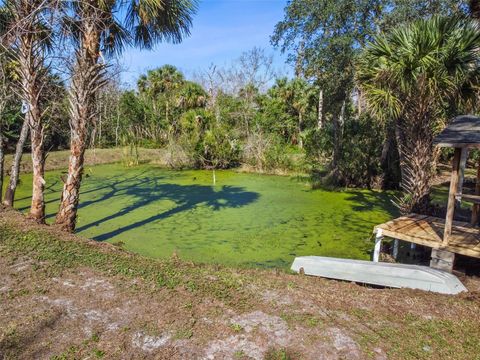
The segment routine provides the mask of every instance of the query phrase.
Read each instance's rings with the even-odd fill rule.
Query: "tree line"
[[[322,154],[325,134],[330,131],[333,144],[330,174],[336,182],[371,184],[372,181],[383,187],[400,187],[404,193],[397,203],[403,212],[417,211],[424,212],[429,210],[431,183],[439,153],[433,148],[433,138],[453,116],[463,113],[474,113],[478,112],[479,54],[478,1],[435,0],[431,1],[413,0],[368,0],[362,1],[334,0],[292,0],[287,5],[284,19],[277,24],[271,42],[288,54],[298,73],[321,89],[327,130],[313,134],[318,138],[309,145]]]
[[[149,48],[159,41],[179,42],[188,35],[196,8],[195,1],[132,1],[78,1],[13,0],[5,2],[0,14],[2,41],[0,84],[0,165],[5,148],[15,154],[4,199],[6,205],[12,206],[22,152],[26,144],[30,145],[33,168],[33,186],[30,216],[41,223],[45,219],[44,188],[45,159],[49,149],[70,148],[69,168],[64,183],[56,224],[67,230],[74,231],[83,167],[83,157],[87,147],[127,146],[130,150],[131,164],[136,162],[136,150],[139,146],[164,148],[168,164],[175,168],[227,168],[243,164],[257,171],[294,170],[309,172],[314,183],[335,185],[402,189],[404,196],[398,201],[402,211],[428,211],[430,185],[439,153],[433,149],[433,138],[453,116],[462,112],[477,112],[480,35],[477,22],[471,19],[477,4],[448,0],[421,1],[369,0],[352,2],[344,0],[292,0],[286,6],[284,19],[277,24],[271,38],[272,44],[287,53],[295,74],[293,79],[283,75],[273,65],[272,57],[264,49],[254,48],[245,52],[228,66],[213,65],[188,77],[172,64],[153,69],[140,76],[134,89],[127,89],[120,84],[114,58],[127,46]]]

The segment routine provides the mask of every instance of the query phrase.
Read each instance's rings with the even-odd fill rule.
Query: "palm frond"
[[[141,48],[150,48],[157,42],[165,41],[175,43],[181,42],[183,38],[189,35],[192,24],[192,18],[197,9],[197,0],[130,0],[128,5],[124,22],[126,29],[134,34],[134,41],[135,45]]]

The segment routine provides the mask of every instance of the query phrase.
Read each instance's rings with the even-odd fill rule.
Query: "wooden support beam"
[[[475,203],[472,208],[472,212],[471,223],[473,225],[477,225],[478,223],[480,211],[480,205],[479,203]],[[480,196],[480,159],[479,159],[477,167],[477,175],[476,180],[475,195]]]
[[[460,183],[461,178],[461,174],[464,170],[466,164],[461,161],[463,157],[463,159],[466,163],[466,156],[461,154],[468,150],[465,148],[455,148],[454,157],[452,163],[452,168],[450,185],[448,197],[447,211],[444,230],[443,243],[444,245],[448,244],[448,239],[451,234],[455,208],[456,199],[456,195],[458,191],[459,186],[464,185]]]
[[[467,202],[470,202],[476,204],[480,204],[480,196],[478,195],[471,195],[461,194],[457,194],[456,197],[461,199]]]

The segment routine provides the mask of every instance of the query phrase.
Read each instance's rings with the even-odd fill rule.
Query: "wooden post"
[[[463,188],[464,176],[466,164],[468,157],[469,149],[467,148],[462,148],[460,159],[460,164],[458,174],[458,179],[457,189],[456,191],[457,195],[461,195],[463,192]],[[461,196],[457,196],[455,200],[455,209],[459,209],[461,204]]]
[[[474,204],[472,208],[472,212],[471,223],[472,225],[476,225],[478,224],[480,209],[480,204]],[[477,167],[476,187],[475,188],[475,195],[480,195],[480,158]]]
[[[399,247],[399,241],[400,240],[396,239],[394,241],[393,251],[393,255],[392,253],[394,259],[396,260],[398,259]]]
[[[448,239],[451,234],[455,208],[456,196],[459,186],[461,186],[460,181],[460,176],[463,171],[466,163],[461,161],[462,157],[462,153],[466,152],[468,150],[465,148],[455,148],[454,158],[453,159],[450,185],[448,197],[447,212],[446,216],[444,233],[443,242],[444,245],[448,244]],[[463,158],[466,162],[466,158],[464,155]]]
[[[376,233],[375,242],[375,244],[373,256],[373,262],[379,262],[381,247],[381,245],[383,237],[383,233],[382,229],[378,229]]]

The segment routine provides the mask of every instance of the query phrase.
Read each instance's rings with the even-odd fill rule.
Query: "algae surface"
[[[315,255],[365,259],[369,259],[373,243],[371,237],[373,225],[386,221],[396,215],[388,193],[362,190],[329,191],[323,190],[311,190],[308,185],[291,178],[286,177],[239,173],[232,171],[216,171],[216,184],[213,186],[212,171],[173,171],[150,165],[126,168],[119,164],[112,164],[86,168],[82,188],[77,230],[80,235],[103,241],[122,244],[124,248],[150,257],[169,258],[174,252],[182,259],[205,263],[217,263],[239,266],[288,267],[295,256]],[[46,173],[47,189],[46,193],[48,222],[52,222],[58,207],[58,200],[62,183],[60,170]],[[26,212],[30,203],[31,174],[24,174],[18,189],[16,207]]]

